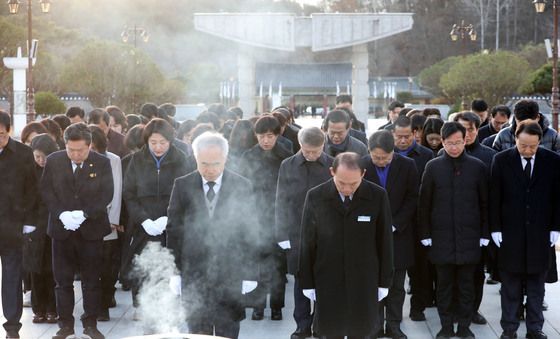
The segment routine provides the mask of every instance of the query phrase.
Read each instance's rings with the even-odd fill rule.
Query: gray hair
[[[193,141],[192,146],[194,157],[197,158],[199,153],[204,149],[215,146],[219,147],[223,152],[224,157],[228,157],[229,147],[228,142],[221,134],[211,131],[207,131],[209,132],[205,132],[199,136]]]
[[[298,140],[301,146],[304,144],[313,147],[319,147],[324,145],[325,139],[325,134],[320,128],[316,127],[307,127],[301,129],[298,133]]]

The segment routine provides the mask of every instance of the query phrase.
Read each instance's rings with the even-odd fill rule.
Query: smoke
[[[164,333],[168,332],[177,333],[185,325],[186,321],[185,313],[180,300],[169,288],[169,278],[173,275],[178,274],[174,261],[174,257],[167,248],[163,248],[159,242],[149,242],[140,255],[135,257],[134,262],[134,273],[142,282],[141,288],[138,296],[139,306],[138,310],[145,333]]]

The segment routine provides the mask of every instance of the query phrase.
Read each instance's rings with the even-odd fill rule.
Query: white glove
[[[554,246],[558,240],[560,236],[560,232],[556,231],[550,231],[550,237],[551,247],[555,247]]]
[[[33,232],[37,229],[36,228],[35,226],[28,225],[24,225],[23,228],[23,234],[28,234]]]
[[[480,247],[483,247],[488,246],[489,242],[489,239],[481,238],[480,241]]]
[[[312,301],[316,301],[316,294],[315,289],[303,289],[303,291],[302,291],[305,297],[306,297]]]
[[[389,292],[389,289],[387,288],[383,288],[379,287],[378,290],[378,301],[380,301],[387,297]]]
[[[152,220],[150,219],[146,219],[142,224],[143,227],[146,232],[147,233],[152,236],[156,236],[162,233],[159,229],[158,225]]]
[[[432,239],[430,238],[426,239],[421,240],[421,244],[426,247],[431,246],[432,246]]]
[[[72,217],[76,223],[77,222],[80,226],[86,219],[82,210],[75,210],[71,212],[72,216]]]
[[[251,292],[256,289],[258,284],[257,281],[249,281],[243,280],[242,283],[242,290],[241,292],[243,295]]]
[[[395,232],[397,230],[395,226],[392,226],[392,232]]]
[[[283,250],[290,249],[291,249],[291,245],[289,240],[284,241],[278,242],[278,244]]]
[[[169,282],[169,287],[171,291],[174,295],[181,295],[181,276],[179,275],[174,275],[170,277]]]
[[[158,228],[158,229],[160,232],[159,234],[163,233],[163,232],[166,228],[168,220],[168,218],[167,216],[163,216],[154,221]]]
[[[501,246],[502,238],[502,232],[492,232],[491,234],[493,242],[495,243],[497,247],[499,247]]]
[[[65,211],[60,214],[59,218],[63,224],[64,225],[64,229],[73,231],[77,230],[80,226],[80,224],[76,221],[72,215],[72,212],[68,211]]]

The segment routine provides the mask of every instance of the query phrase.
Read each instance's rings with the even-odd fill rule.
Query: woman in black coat
[[[186,155],[171,144],[174,139],[174,131],[171,125],[163,119],[156,118],[150,121],[144,128],[143,135],[146,145],[139,151],[133,154],[128,165],[124,179],[123,194],[127,209],[129,221],[127,235],[130,245],[127,252],[123,256],[121,274],[131,285],[133,297],[133,306],[138,307],[137,295],[139,291],[143,272],[134,272],[133,263],[134,256],[141,253],[149,241],[159,242],[165,247],[165,229],[167,222],[167,210],[172,189],[175,179],[186,174]]]
[[[227,168],[237,173],[240,173],[241,167],[241,158],[244,152],[251,148],[257,144],[257,139],[254,130],[253,124],[248,120],[238,120],[233,127],[229,139],[229,150],[227,162],[226,164]]]
[[[275,202],[279,169],[283,160],[293,155],[276,141],[281,132],[280,123],[273,115],[263,115],[255,124],[255,131],[257,136],[258,144],[245,152],[242,157],[240,174],[249,179],[253,185],[257,204],[259,225],[257,227],[260,239],[260,249],[259,266],[260,274],[259,285],[254,293],[256,298],[252,320],[263,320],[263,314],[266,303],[266,295],[270,293],[271,316],[272,320],[282,320],[281,310],[284,306],[284,299],[287,267],[285,254],[275,241],[274,233],[275,215]]]
[[[36,210],[37,214],[36,229],[32,232],[25,235],[23,248],[24,252],[24,269],[31,274],[31,293],[32,309],[34,314],[33,319],[33,323],[57,323],[57,316],[54,290],[55,284],[52,271],[51,258],[51,240],[46,233],[48,222],[49,212],[42,200],[40,194],[38,194]],[[35,173],[38,181],[40,179],[45,165],[47,156],[58,150],[58,146],[55,142],[47,133],[37,135],[32,139],[31,144],[35,161]]]

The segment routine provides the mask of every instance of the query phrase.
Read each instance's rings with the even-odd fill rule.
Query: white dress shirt
[[[535,156],[534,154],[531,158],[531,178],[534,170],[535,159]],[[521,156],[522,169],[525,170],[525,165],[526,167],[527,161],[523,156]]]

